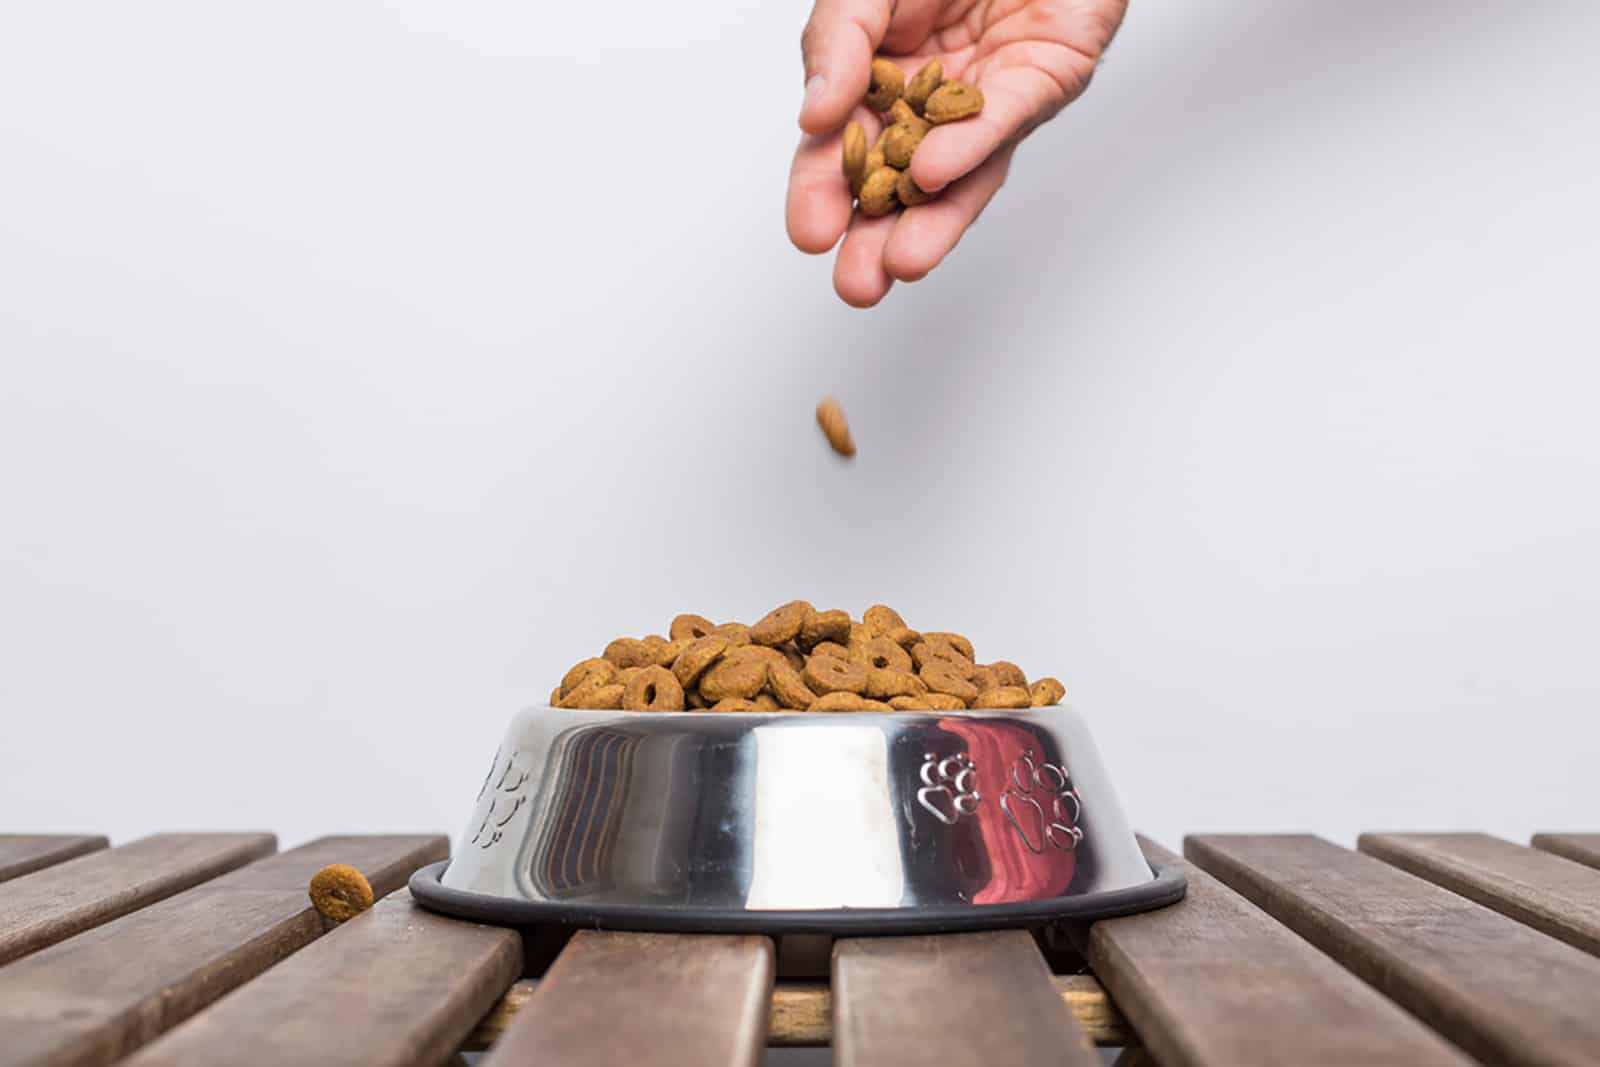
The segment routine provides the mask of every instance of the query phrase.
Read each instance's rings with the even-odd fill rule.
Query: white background
[[[795,595],[856,612],[882,599],[920,628],[965,630],[984,654],[1059,675],[1089,715],[1136,823],[1171,846],[1193,830],[1314,830],[1348,843],[1360,828],[1600,829],[1600,729],[1596,251],[1600,237],[1600,6],[1588,3],[1215,3],[1139,0],[1089,96],[1029,142],[990,213],[943,269],[865,313],[832,296],[830,265],[787,246],[780,207],[801,90],[799,5],[276,3],[54,1],[0,10],[0,829],[138,834],[174,828],[274,828],[286,847],[328,830],[459,830],[506,718],[616,633],[659,631],[679,609],[748,620]],[[850,467],[827,454],[811,420],[823,392],[841,396],[863,451]]]

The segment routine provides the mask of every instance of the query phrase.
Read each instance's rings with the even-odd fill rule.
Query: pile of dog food
[[[798,599],[775,609],[754,624],[720,623],[688,613],[673,618],[668,635],[614,639],[599,656],[574,664],[549,696],[552,707],[649,711],[851,711],[1013,709],[1059,704],[1065,689],[1053,676],[1030,681],[1017,665],[1003,659],[979,664],[972,643],[956,632],[916,632],[891,608],[875,604],[858,622],[843,610],[820,610]]]

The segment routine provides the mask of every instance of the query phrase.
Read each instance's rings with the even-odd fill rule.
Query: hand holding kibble
[[[802,39],[807,89],[799,123],[806,134],[794,159],[788,191],[788,230],[797,248],[816,254],[838,247],[834,286],[845,302],[863,308],[883,299],[895,280],[914,281],[926,276],[952,250],[1004,181],[1017,143],[1082,93],[1125,13],[1126,0],[1017,0],[1013,3],[973,5],[969,0],[818,0]]]

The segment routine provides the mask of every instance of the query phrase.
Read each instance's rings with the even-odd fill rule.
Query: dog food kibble
[[[606,646],[605,656],[581,660],[566,672],[549,697],[552,706],[584,710],[756,712],[943,711],[968,709],[1023,709],[1061,703],[1064,687],[1052,676],[1030,682],[1021,668],[1009,660],[975,663],[972,643],[957,633],[911,629],[901,615],[883,604],[870,606],[857,622],[844,610],[818,610],[808,601],[795,600],[774,608],[753,625],[714,622],[690,613],[672,619],[670,637],[618,638]]]
[[[904,76],[898,66],[891,61],[879,58],[872,61],[870,69],[869,84],[866,101],[869,107],[880,112],[889,110],[895,100],[899,99],[904,89]]]
[[[373,906],[374,893],[366,878],[354,867],[342,864],[334,864],[320,869],[311,879],[308,892],[313,905],[320,914],[336,923],[342,923]]]
[[[845,457],[854,457],[856,451],[843,410],[831,396],[821,401],[816,408],[816,420],[832,449],[838,454]]]
[[[879,58],[872,60],[865,104],[884,116],[885,126],[869,150],[865,132],[859,123],[851,122],[844,131],[842,167],[844,176],[863,216],[882,217],[900,207],[916,206],[934,199],[937,194],[920,189],[910,177],[910,166],[926,135],[934,126],[969,118],[982,112],[983,98],[977,87],[965,82],[944,80],[942,64],[936,59],[928,61],[907,84],[900,69],[890,60]]]

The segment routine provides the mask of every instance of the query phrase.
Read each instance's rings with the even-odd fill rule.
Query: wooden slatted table
[[[491,1067],[525,1064],[758,1065],[770,1046],[832,1046],[832,1060],[847,1067],[984,1067],[1100,1064],[1095,1047],[1125,1049],[1121,1064],[1600,1064],[1600,834],[1537,834],[1530,847],[1480,834],[1366,834],[1355,851],[1308,835],[1190,837],[1183,856],[1142,840],[1152,861],[1185,868],[1190,895],[1174,907],[1077,928],[842,940],[502,929],[439,917],[417,906],[403,887],[411,872],[448,854],[440,835],[329,837],[280,853],[271,834],[160,834],[112,847],[102,836],[0,835],[0,1066],[125,1063],[139,1067],[203,1064],[458,1065],[470,1054]],[[316,915],[304,892],[312,872],[333,861],[361,868],[380,897],[376,907],[338,927]]]

